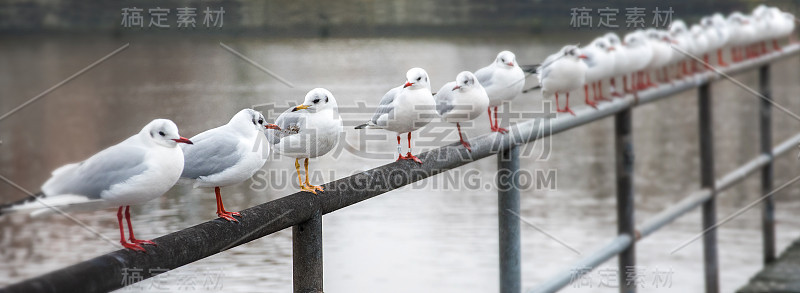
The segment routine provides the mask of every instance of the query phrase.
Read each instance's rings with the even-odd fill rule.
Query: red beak
[[[583,59],[587,59],[587,56],[582,54],[583,55],[579,55],[578,58]]]
[[[613,47],[609,47],[608,50],[609,51],[615,51],[615,47],[611,46]]]
[[[461,88],[460,86],[456,85],[452,90],[454,91]]]
[[[193,142],[188,139],[184,137],[180,137],[179,139],[173,139],[175,142],[180,143],[193,144]]]
[[[404,85],[404,88],[406,88],[413,85],[414,84],[410,82],[406,82]]]
[[[265,125],[266,129],[281,130],[281,129],[278,125],[274,124],[267,124]]]
[[[505,63],[509,66],[513,66],[515,65],[511,62],[507,63]]]

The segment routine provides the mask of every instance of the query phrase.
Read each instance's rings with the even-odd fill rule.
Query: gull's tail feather
[[[523,71],[528,73],[535,74],[536,74],[536,70],[542,65],[539,64],[536,64],[532,65],[522,65],[520,66]]]
[[[4,204],[0,204],[0,215],[1,215],[16,211],[14,208],[20,206],[27,204],[31,202],[36,201],[36,198],[42,198],[46,195],[42,192],[38,192],[32,196],[28,196],[22,199],[12,202]]]
[[[531,91],[536,90],[541,88],[541,85],[538,85],[533,87],[522,91],[522,93],[526,93]]]
[[[7,204],[0,207],[0,215],[22,212],[29,213],[31,217],[37,217],[49,215],[61,211],[88,211],[112,207],[106,201],[99,199],[90,199],[84,196],[74,195],[61,195],[49,197],[40,192],[33,197],[27,197],[19,201]]]

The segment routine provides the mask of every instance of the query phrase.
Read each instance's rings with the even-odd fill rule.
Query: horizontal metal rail
[[[611,116],[630,108],[671,96],[722,77],[713,73],[703,73],[652,89],[639,92],[638,98],[630,95],[607,103],[600,104],[597,109],[586,108],[576,111],[577,116],[563,115],[546,122],[551,124],[547,132],[541,131],[541,118],[515,124],[506,135],[491,133],[471,139],[472,153],[468,152],[456,143],[429,151],[418,155],[426,164],[418,165],[409,161],[395,162],[328,183],[324,185],[326,192],[320,196],[314,196],[304,192],[299,192],[241,211],[242,218],[238,224],[218,219],[206,222],[154,239],[158,246],[148,247],[146,254],[125,250],[119,250],[9,286],[3,290],[10,292],[102,292],[114,290],[123,286],[123,269],[142,269],[142,280],[152,277],[148,269],[171,270],[290,227],[305,223],[319,212],[324,215],[423,179],[498,153],[511,147],[529,142]],[[794,55],[800,51],[800,45],[787,45],[781,52],[770,53],[756,59],[732,65],[723,70],[728,74],[737,74]],[[623,234],[612,241],[600,257],[585,259],[586,263],[593,264],[607,254],[613,256],[628,247],[633,240]]]
[[[585,268],[593,268],[609,260],[625,249],[632,243],[632,239],[627,235],[618,235],[609,243],[590,254],[563,270],[555,274],[530,292],[554,292],[568,285],[570,281],[589,271]],[[637,241],[650,235],[654,232],[670,223],[686,213],[700,206],[711,199],[712,193],[710,189],[702,189],[690,194],[680,201],[665,209],[641,225],[638,229],[640,237]],[[728,173],[715,183],[718,192],[725,190],[731,187],[757,172],[772,159],[765,155],[760,155],[740,167]],[[783,142],[773,149],[775,157],[785,154],[800,143],[800,133]],[[723,195],[719,192],[718,196]]]

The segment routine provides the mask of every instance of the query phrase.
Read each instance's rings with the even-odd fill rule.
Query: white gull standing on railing
[[[437,111],[444,121],[456,124],[459,137],[461,143],[467,150],[471,152],[471,146],[463,137],[461,130],[460,123],[473,120],[480,116],[485,108],[489,105],[490,101],[486,92],[475,76],[470,71],[463,71],[457,75],[456,80],[445,84],[434,96]]]
[[[264,164],[269,153],[269,146],[264,135],[266,129],[280,130],[276,125],[267,123],[260,112],[250,109],[242,109],[227,124],[203,132],[189,139],[195,144],[182,145],[184,157],[184,168],[181,176],[183,181],[191,182],[195,188],[214,188],[217,208],[216,214],[220,217],[229,221],[239,222],[232,216],[239,216],[239,213],[226,211],[221,196],[221,187],[238,184],[252,177]]]
[[[436,106],[430,87],[430,83],[427,72],[421,68],[412,68],[406,72],[406,81],[403,85],[390,89],[383,97],[371,120],[364,124],[355,127],[355,129],[383,129],[397,133],[397,150],[399,155],[397,160],[412,160],[420,164],[423,162],[411,153],[411,142],[412,132],[428,124],[433,118],[438,117]],[[408,151],[405,156],[401,153],[400,137],[402,133],[407,133]]]
[[[140,204],[161,196],[177,182],[184,166],[184,158],[178,143],[193,143],[179,135],[177,126],[171,121],[166,119],[156,119],[149,123],[137,134],[88,158],[82,162],[65,165],[53,171],[52,176],[42,186],[42,193],[21,203],[0,207],[1,213],[28,211],[33,216],[39,216],[56,212],[99,210],[118,206],[117,216],[120,233],[120,243],[126,248],[139,251],[145,251],[141,244],[156,244],[147,240],[139,240],[134,237],[130,215],[130,206]],[[125,238],[123,224],[123,216],[127,221],[130,243]]]
[[[323,187],[311,185],[309,181],[310,175],[308,169],[309,159],[318,157],[326,154],[332,150],[338,142],[343,129],[342,122],[338,109],[338,105],[332,93],[325,88],[315,88],[307,93],[302,104],[288,109],[277,118],[275,123],[280,130],[267,132],[269,141],[273,146],[275,152],[283,156],[295,158],[295,166],[301,191],[317,194],[317,191],[324,192]],[[299,159],[305,159],[304,164],[306,177],[305,182],[301,181]]]

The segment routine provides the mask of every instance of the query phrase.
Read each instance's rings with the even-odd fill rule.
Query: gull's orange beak
[[[281,130],[281,129],[278,125],[274,124],[269,124],[269,123],[265,125],[265,127],[266,129]]]
[[[509,66],[513,66],[515,65],[511,62],[507,62],[509,63],[507,63],[505,64]]]
[[[608,48],[608,51],[615,51],[615,47],[612,46]]]
[[[305,105],[299,105],[301,106],[297,106],[291,111],[294,112],[300,110],[309,108],[311,106]]]
[[[404,85],[404,88],[406,88],[413,85],[414,84],[410,82],[406,82]]]
[[[589,58],[585,55],[582,54],[578,56],[578,58],[582,59],[586,59]]]
[[[176,142],[179,143],[193,144],[193,142],[188,139],[184,137],[180,137],[179,139],[174,139],[172,140]]]
[[[454,91],[461,88],[459,85],[456,85],[452,90]]]

